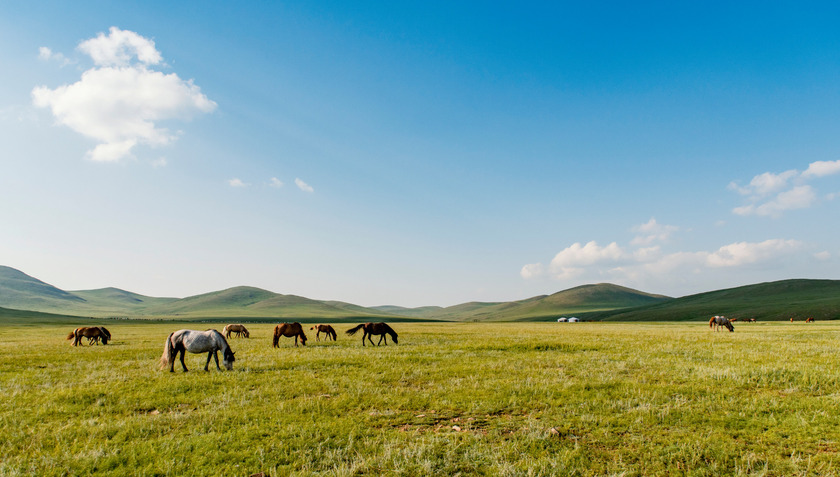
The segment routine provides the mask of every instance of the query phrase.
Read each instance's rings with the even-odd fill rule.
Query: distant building
[[[569,320],[565,317],[560,317],[562,318],[557,319],[557,322],[566,322]]]
[[[568,319],[568,322],[579,322],[580,320],[580,319],[576,317],[572,317]]]

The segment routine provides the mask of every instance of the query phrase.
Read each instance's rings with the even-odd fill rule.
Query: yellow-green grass
[[[291,339],[283,338],[281,349],[271,349],[271,325],[250,325],[252,339],[230,339],[237,358],[233,371],[203,371],[205,356],[187,355],[190,373],[160,371],[157,366],[166,335],[184,325],[104,322],[114,336],[108,346],[73,348],[65,338],[72,325],[8,325],[0,331],[0,416],[4,444],[0,448],[0,475],[247,475],[260,471],[275,475],[840,475],[840,363],[840,322],[736,324],[736,333],[710,331],[706,323],[634,324],[593,323],[485,324],[464,323],[394,324],[401,337],[399,346],[361,347],[361,336],[348,337],[342,332],[351,326],[338,324],[339,342],[317,342],[307,325],[308,346],[295,348]]]

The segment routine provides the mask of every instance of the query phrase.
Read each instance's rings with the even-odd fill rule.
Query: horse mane
[[[397,336],[397,335],[396,331],[387,324],[385,323],[381,323],[381,325],[385,330],[388,333],[392,336],[392,338]]]

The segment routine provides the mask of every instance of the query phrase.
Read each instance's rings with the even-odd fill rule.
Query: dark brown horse
[[[279,347],[279,339],[281,336],[290,337],[295,337],[295,346],[298,346],[298,339],[300,339],[301,344],[305,346],[307,339],[303,331],[301,324],[297,322],[292,323],[286,323],[278,325],[274,328],[273,343],[273,347]]]
[[[107,340],[111,340],[111,335],[109,331],[104,327],[98,327],[102,333],[98,336],[88,337],[89,344],[98,344],[100,340],[103,340],[103,344],[107,344]]]
[[[310,330],[316,330],[316,341],[320,341],[319,336],[323,332],[326,336],[325,340],[332,338],[333,342],[337,340],[337,334],[331,325],[325,324],[318,324],[318,325],[311,327]]]
[[[816,320],[812,317],[810,317],[805,320],[805,323],[810,323],[815,321]]]
[[[106,345],[111,336],[109,331],[103,327],[81,327],[76,329],[68,335],[66,339],[69,340],[74,339],[73,346],[80,346],[82,338],[88,338],[91,343],[101,340],[104,345]]]
[[[364,331],[362,339],[363,347],[365,344],[365,337],[370,341],[372,345],[374,344],[371,338],[371,335],[381,335],[380,339],[376,346],[380,345],[384,339],[386,346],[387,342],[386,334],[391,336],[394,343],[398,345],[398,335],[390,326],[385,323],[365,323],[357,326],[346,331],[347,335],[353,335],[360,330]]]

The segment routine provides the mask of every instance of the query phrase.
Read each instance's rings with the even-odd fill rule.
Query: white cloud
[[[272,177],[269,184],[271,187],[280,188],[284,186],[284,183],[277,178],[276,177]]]
[[[731,182],[727,188],[749,197],[749,203],[732,209],[733,214],[744,216],[754,215],[778,218],[786,211],[809,208],[818,202],[818,194],[813,186],[804,183],[808,181],[830,175],[840,173],[840,160],[836,161],[817,161],[810,163],[808,168],[802,173],[796,170],[790,170],[777,174],[768,172],[755,176],[748,186],[742,187],[735,182]],[[824,195],[825,200],[833,200],[834,194]]]
[[[624,257],[624,252],[615,241],[604,247],[599,246],[595,241],[590,241],[585,246],[579,243],[575,243],[558,253],[552,260],[550,264],[551,273],[556,277],[560,279],[568,279],[582,274],[586,267],[601,263],[610,263],[614,264]]]
[[[537,277],[542,276],[544,272],[544,266],[540,263],[536,263],[534,264],[527,264],[521,268],[520,274],[524,279],[528,279]]]
[[[134,32],[120,29],[116,27],[111,27],[107,36],[103,33],[99,33],[97,37],[79,43],[78,49],[90,56],[96,65],[103,66],[128,66],[134,57],[145,65],[157,65],[163,60],[160,52],[156,49],[154,41],[145,38]]]
[[[168,163],[166,158],[164,157],[159,157],[159,158],[151,162],[153,168],[159,168],[166,167]]]
[[[778,174],[768,172],[758,175],[753,178],[748,186],[742,187],[738,186],[735,182],[729,183],[729,189],[734,190],[743,195],[750,195],[757,198],[764,197],[779,191],[787,187],[789,181],[800,173],[796,170],[791,170]]]
[[[801,250],[804,244],[795,240],[772,239],[761,242],[739,242],[725,245],[713,251],[682,251],[663,253],[659,246],[638,248],[628,252],[614,242],[604,247],[598,246],[596,242],[590,242],[585,245],[576,243],[559,252],[551,262],[549,276],[559,281],[596,281],[606,279],[629,285],[654,281],[668,282],[681,279],[686,276],[709,273],[715,270],[738,268],[760,263],[772,263]],[[539,263],[524,265],[520,272],[523,279],[535,279],[546,275],[543,265]]]
[[[250,186],[250,184],[244,182],[240,179],[238,178],[234,178],[227,181],[229,185],[229,186],[237,188]]]
[[[793,240],[771,239],[759,243],[741,242],[726,245],[720,248],[716,251],[708,254],[705,261],[709,267],[736,267],[772,259],[799,249],[802,245],[800,241]]]
[[[54,52],[48,47],[39,47],[39,59],[46,61],[55,61],[61,64],[62,67],[68,65],[72,63],[72,61],[64,56],[63,54]]]
[[[295,182],[295,183],[299,189],[303,191],[309,193],[313,193],[315,189],[302,180],[296,177]]]
[[[830,259],[831,257],[831,253],[827,251],[824,251],[816,253],[814,255],[815,258],[821,261],[826,261]]]
[[[90,55],[97,67],[85,71],[78,82],[51,89],[43,85],[32,89],[33,104],[51,110],[58,123],[99,142],[87,155],[91,160],[109,162],[116,161],[130,156],[135,145],[164,146],[175,140],[178,135],[155,124],[160,121],[175,119],[188,120],[200,113],[208,113],[216,109],[216,103],[208,99],[191,80],[184,81],[174,73],[167,74],[149,69],[148,65],[158,64],[162,59],[153,42],[135,33],[112,27],[108,36],[102,34],[79,45],[80,50]],[[139,64],[131,64],[135,56]]]
[[[821,177],[834,174],[840,172],[840,160],[835,161],[817,161],[810,163],[808,169],[801,175],[806,178],[813,177]]]
[[[655,242],[666,242],[674,232],[678,231],[680,227],[674,226],[658,224],[655,218],[651,218],[648,222],[633,228],[632,230],[638,234],[632,241],[630,245],[649,245]]]
[[[771,200],[759,205],[752,204],[734,208],[733,213],[744,216],[751,215],[778,217],[785,211],[799,209],[808,208],[816,202],[817,197],[812,187],[808,185],[802,185],[781,193]]]

